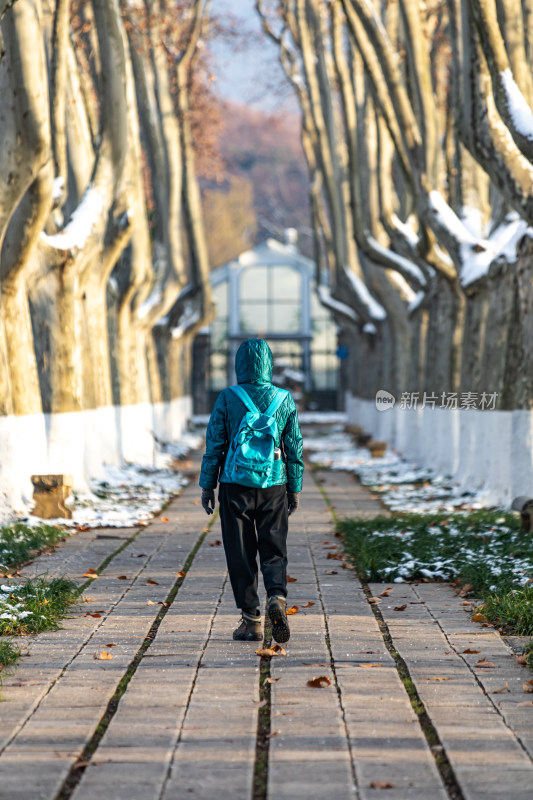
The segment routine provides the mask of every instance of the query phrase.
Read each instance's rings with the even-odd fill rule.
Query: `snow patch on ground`
[[[180,492],[188,483],[188,479],[173,467],[174,461],[185,457],[194,449],[198,449],[203,443],[202,437],[192,434],[186,434],[177,441],[172,443],[159,442],[153,467],[126,464],[122,466],[105,466],[102,479],[90,481],[90,493],[75,493],[71,505],[73,517],[70,521],[60,518],[46,521],[48,524],[79,528],[126,528],[146,524],[158,513],[168,500]],[[19,520],[31,525],[42,525],[44,520],[30,515],[29,517]]]
[[[304,449],[308,452],[309,462],[323,465],[333,470],[342,470],[352,472],[357,476],[363,485],[371,487],[388,509],[395,511],[426,513],[441,511],[468,510],[486,507],[482,491],[471,491],[452,481],[450,477],[436,474],[432,469],[419,466],[401,457],[395,451],[388,451],[383,458],[372,458],[369,451],[355,446],[351,436],[341,431],[334,431],[327,435],[304,438]]]

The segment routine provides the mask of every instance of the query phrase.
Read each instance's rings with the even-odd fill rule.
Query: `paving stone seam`
[[[272,719],[272,699],[271,684],[267,682],[271,675],[271,661],[269,657],[261,656],[259,666],[259,701],[265,701],[265,705],[259,709],[256,736],[256,748],[254,761],[252,795],[251,800],[266,800],[268,787],[268,775],[270,751],[270,738]],[[264,613],[264,631],[262,647],[267,649],[272,643],[272,626],[267,612],[268,600],[266,598]],[[264,771],[264,781],[262,780]]]
[[[137,669],[145,654],[156,639],[157,631],[177,596],[181,587],[186,579],[186,575],[177,578],[167,595],[165,602],[170,602],[167,606],[163,605],[154,620],[150,629],[136,653],[117,683],[117,687],[108,703],[91,739],[86,744],[82,752],[71,767],[62,787],[56,796],[56,800],[67,800],[71,797],[82,778],[86,768],[97,751],[98,746],[117,711],[120,698],[127,690],[127,686]],[[197,540],[184,562],[184,571],[188,571],[205,540],[217,516],[215,514]],[[169,534],[155,551],[150,558],[156,555],[171,534]],[[82,768],[78,767],[81,763],[85,764]],[[127,680],[126,687],[122,685]]]
[[[163,799],[174,767],[176,755],[182,739],[184,727],[187,720],[189,710],[192,698],[195,690],[199,672],[204,655],[211,639],[213,628],[222,600],[228,579],[228,574],[226,573],[212,617],[207,635],[204,642],[200,656],[197,663],[195,672],[186,701],[185,708],[181,721],[180,727],[169,762],[167,770],[157,800]]]
[[[350,758],[350,768],[352,776],[354,789],[356,798],[361,797],[358,789],[359,783],[356,772],[355,757],[352,746],[341,689],[338,679],[335,662],[331,646],[331,640],[327,615],[322,593],[317,565],[313,548],[307,525],[304,524],[306,538],[312,564],[325,627],[326,635],[325,640],[329,655],[330,663],[342,719],[346,738],[347,746]]]
[[[494,698],[488,693],[476,672],[472,668],[472,666],[456,648],[448,635],[443,628],[438,618],[433,613],[426,602],[425,608],[442,633],[448,645],[455,654],[459,656],[475,679],[476,683],[498,714],[505,725],[526,755],[533,764],[533,757],[519,735],[509,724]],[[423,600],[417,590],[416,585],[412,584],[412,589],[415,595],[421,600]]]
[[[38,710],[41,704],[49,694],[57,683],[61,680],[68,669],[85,648],[89,646],[91,641],[98,633],[107,620],[132,589],[140,576],[155,556],[159,554],[167,540],[168,534],[161,543],[143,563],[132,582],[125,587],[121,595],[111,604],[109,612],[99,621],[86,638],[82,641],[77,649],[66,662],[59,673],[46,688],[14,731],[11,736],[0,749],[0,757],[5,751],[24,730],[26,726]],[[103,570],[99,567],[96,572],[100,575],[116,556],[128,546],[144,528],[141,528],[120,547],[104,560],[105,566]],[[94,581],[87,581],[87,589],[90,584]]]
[[[419,695],[406,663],[394,645],[393,639],[386,622],[377,605],[369,603],[370,608],[376,619],[386,648],[393,660],[401,682],[411,702],[415,701],[419,708],[424,710],[422,714],[417,712],[416,716],[443,783],[445,789],[451,800],[465,800],[462,790],[436,729]],[[324,486],[320,484],[314,471],[310,470],[313,479],[325,501],[334,522],[338,523],[338,517]],[[365,578],[359,574],[357,576],[360,582],[367,600],[372,597],[372,593]],[[405,678],[410,681],[412,688],[412,697],[408,692],[405,683]]]

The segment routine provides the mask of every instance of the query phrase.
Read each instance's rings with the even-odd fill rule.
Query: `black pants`
[[[221,483],[219,489],[220,513],[223,541],[233,593],[238,608],[251,611],[259,607],[257,553],[259,559],[267,596],[276,595],[286,596],[287,554],[286,542],[288,530],[288,511],[286,485],[278,485],[262,489],[255,489],[236,484]]]

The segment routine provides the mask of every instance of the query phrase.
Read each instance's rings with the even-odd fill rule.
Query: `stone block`
[[[64,474],[44,474],[42,475],[32,475],[31,479],[34,489],[33,497],[35,505],[33,512],[34,515],[43,519],[50,519],[61,518],[72,519],[72,510],[65,503],[66,499],[70,496],[73,482],[72,477]]]

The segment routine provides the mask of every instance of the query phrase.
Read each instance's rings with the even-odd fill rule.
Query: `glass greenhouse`
[[[338,386],[337,327],[330,314],[320,303],[314,289],[314,263],[299,252],[296,246],[294,233],[287,231],[287,244],[270,238],[211,272],[211,282],[217,314],[211,325],[198,335],[195,345],[195,380],[203,382],[204,391],[195,393],[195,413],[209,413],[220,390],[236,381],[233,366],[236,352],[243,339],[257,337],[267,339],[274,356],[274,383],[289,388],[302,409],[337,409]]]

